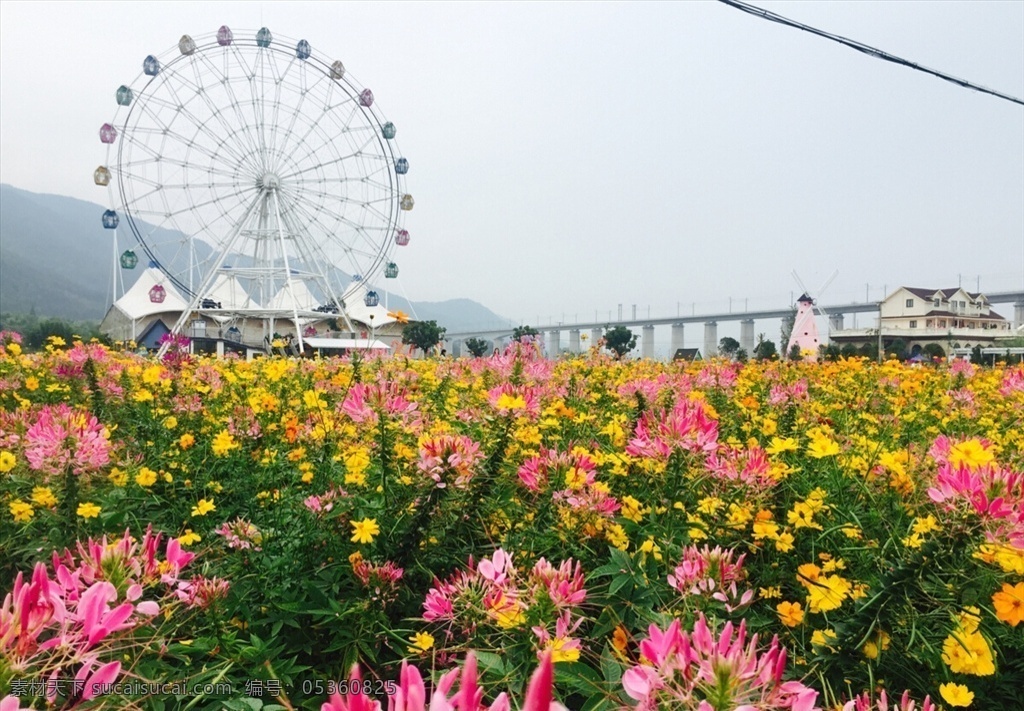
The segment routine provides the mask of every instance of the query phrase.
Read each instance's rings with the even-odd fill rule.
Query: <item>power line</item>
[[[793,28],[799,29],[842,44],[870,56],[930,74],[946,81],[1019,104],[1024,106],[1024,100],[952,76],[917,64],[884,51],[838,35],[817,29],[739,0],[718,0],[724,4],[752,15]]]

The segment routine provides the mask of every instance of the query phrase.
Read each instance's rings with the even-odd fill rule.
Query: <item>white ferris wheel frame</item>
[[[361,293],[359,281],[367,282],[389,264],[405,211],[414,204],[405,191],[403,174],[409,169],[394,140],[395,129],[377,109],[371,92],[357,83],[339,61],[326,60],[304,41],[245,30],[220,32],[191,38],[187,36],[158,58],[150,56],[129,91],[128,105],[119,104],[113,122],[118,137],[106,147],[111,203],[136,243],[190,302],[171,331],[179,334],[196,312],[220,319],[262,319],[266,335],[272,334],[274,318],[293,320],[300,350],[303,346],[302,323],[336,315],[354,330],[345,309],[345,299]],[[246,304],[210,304],[209,293],[221,276],[248,284]],[[300,284],[336,311],[299,304]],[[339,270],[347,271],[352,280],[342,285]],[[115,226],[114,257],[120,251]],[[274,299],[291,306],[272,308]]]

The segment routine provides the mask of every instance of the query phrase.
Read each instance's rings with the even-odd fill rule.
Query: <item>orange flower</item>
[[[1003,583],[1002,590],[993,594],[992,599],[997,618],[1015,627],[1024,620],[1024,581],[1013,586],[1007,583]]]
[[[388,311],[387,316],[394,319],[397,323],[404,324],[409,323],[409,318],[407,314],[400,310],[394,312]]]
[[[781,623],[789,627],[795,627],[801,624],[804,618],[804,613],[799,602],[794,602],[782,601],[776,607]]]

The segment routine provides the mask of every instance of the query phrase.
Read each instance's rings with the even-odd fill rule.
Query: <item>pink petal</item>
[[[21,707],[20,704],[19,698],[14,696],[9,695],[0,700],[0,711],[31,711],[30,707]]]
[[[533,674],[528,687],[522,711],[549,711],[552,700],[553,672],[552,652],[548,651],[544,655],[540,665]]]
[[[87,679],[85,683],[82,695],[82,700],[89,700],[93,698],[101,692],[104,685],[112,684],[116,679],[120,671],[120,662],[111,662],[102,666]]]
[[[139,614],[151,617],[159,614],[159,606],[157,602],[153,601],[144,601],[137,604],[135,609]]]

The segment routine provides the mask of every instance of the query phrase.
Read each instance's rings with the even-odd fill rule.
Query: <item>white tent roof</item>
[[[319,301],[310,291],[303,280],[295,279],[291,281],[291,291],[286,283],[271,299],[268,305],[269,309],[291,310],[296,308],[300,311],[311,311],[318,305]]]
[[[177,312],[184,311],[188,305],[166,275],[154,266],[145,269],[130,289],[119,299],[115,302],[115,306],[125,313],[130,319],[138,319],[158,313]],[[165,299],[159,303],[151,301],[150,296],[151,289],[159,284],[165,291]]]
[[[325,338],[321,337],[309,337],[303,339],[304,344],[312,348],[328,350],[345,349],[390,350],[390,346],[379,340],[361,339]]]
[[[380,327],[395,322],[394,318],[388,316],[389,310],[384,306],[382,297],[381,303],[374,307],[365,306],[364,298],[369,288],[361,282],[348,287],[343,297],[346,312],[351,319],[367,326],[371,325],[370,315],[373,315],[372,323],[373,327]]]
[[[221,304],[222,309],[259,309],[260,307],[244,288],[236,275],[227,275],[220,272],[207,294],[203,294],[203,298],[209,298]]]

